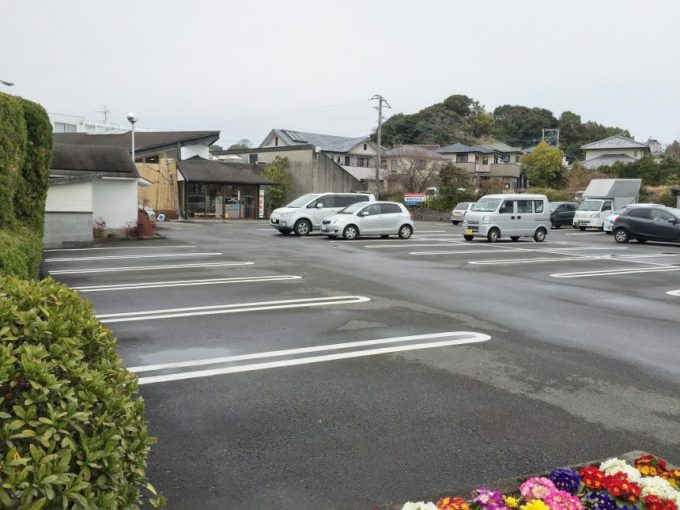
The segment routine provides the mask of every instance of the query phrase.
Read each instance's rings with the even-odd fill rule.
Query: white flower
[[[403,505],[402,510],[438,510],[435,504],[431,502],[426,503],[421,501],[422,502],[408,502]]]
[[[612,458],[607,460],[600,465],[600,468],[605,474],[610,476],[618,472],[623,472],[627,477],[629,481],[636,482],[641,479],[641,475],[636,468],[628,464],[625,460],[617,458]]]
[[[643,477],[637,482],[641,488],[641,499],[648,495],[655,495],[662,498],[671,499],[677,503],[680,501],[680,492],[674,489],[668,481],[658,476],[652,477]]]

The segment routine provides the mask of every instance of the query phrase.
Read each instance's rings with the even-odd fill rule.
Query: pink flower
[[[551,510],[584,510],[580,500],[577,496],[573,495],[566,491],[560,490],[555,490],[547,495],[544,499],[544,501]]]
[[[524,499],[528,501],[532,499],[543,499],[552,492],[557,490],[554,484],[550,479],[543,477],[534,477],[526,480],[520,487],[520,492]]]

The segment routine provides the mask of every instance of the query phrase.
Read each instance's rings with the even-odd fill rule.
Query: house
[[[389,173],[388,189],[390,193],[402,191],[423,191],[438,175],[439,170],[449,161],[446,157],[434,151],[438,146],[401,145],[387,151],[382,155],[385,167]]]
[[[82,243],[90,243],[93,239],[93,227],[97,222],[108,233],[122,234],[126,228],[137,223],[138,207],[138,187],[151,184],[142,179],[127,150],[116,147],[105,147],[93,145],[78,145],[55,143],[50,168],[49,183],[45,209],[45,221],[44,244],[46,248],[55,248]]]
[[[485,181],[493,180],[498,182],[506,189],[515,189],[527,187],[525,176],[521,173],[519,162],[522,152],[520,148],[512,147],[503,143],[497,142],[490,144],[469,146],[465,144],[458,143],[437,149],[436,152],[451,161],[458,167],[468,171],[472,178],[476,188],[481,188]]]
[[[643,155],[651,153],[650,142],[656,142],[654,147],[657,151],[656,145],[660,146],[655,140],[651,140],[645,143],[639,142],[621,135],[615,135],[605,139],[583,145],[581,148],[585,153],[585,160],[580,163],[585,169],[595,169],[604,166],[611,166],[616,162],[631,163],[641,159]]]
[[[176,215],[185,212],[180,207],[179,189],[181,177],[177,172],[177,161],[197,156],[210,158],[210,146],[218,140],[220,135],[220,131],[147,131],[145,132],[135,132],[135,160],[140,176],[150,182],[151,186],[139,189],[138,205],[147,205],[159,212],[163,212],[169,215]],[[54,133],[53,137],[56,143],[65,143],[86,146],[93,145],[115,147],[126,150],[130,158],[132,139],[131,131],[121,133],[111,133],[99,134],[79,132],[75,133]]]
[[[197,156],[178,162],[180,203],[187,216],[238,219],[256,219],[264,216],[264,191],[260,186],[276,184],[264,177],[262,169],[250,164],[212,160]]]
[[[343,192],[374,190],[376,186],[376,165],[378,146],[370,140],[368,136],[352,138],[280,129],[273,129],[264,139],[259,147],[216,151],[212,153],[214,157],[238,156],[253,165],[264,165],[273,161],[276,157],[287,158],[290,164],[289,170],[293,178],[292,196],[298,196],[306,193],[336,191]],[[381,169],[378,173],[379,189],[386,189],[387,172]]]

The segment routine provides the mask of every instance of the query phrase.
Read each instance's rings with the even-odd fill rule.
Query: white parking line
[[[192,245],[159,245],[157,246],[136,246],[114,247],[103,247],[81,248],[72,248],[50,249],[46,249],[42,252],[60,252],[83,251],[106,250],[127,250],[150,249],[182,248],[196,248]]]
[[[563,273],[550,274],[551,277],[560,278],[587,278],[601,276],[614,276],[645,273],[664,272],[669,272],[680,271],[680,267],[674,266],[664,266],[660,267],[639,268],[637,269],[627,268],[606,270]]]
[[[510,253],[521,252],[547,253],[561,255],[565,251],[579,251],[602,250],[610,250],[610,248],[604,247],[582,248],[562,248],[548,249],[530,248],[510,247],[504,248],[498,247]],[[462,254],[485,253],[491,253],[487,250],[464,250],[462,251],[436,251],[410,252],[409,255],[419,256],[426,255],[444,255],[451,254],[455,255]],[[466,243],[465,247],[470,247],[470,245]],[[415,247],[420,245],[411,245]],[[520,261],[525,259],[516,259]],[[437,245],[440,246],[447,246],[445,245]]]
[[[70,269],[66,270],[59,270],[49,271],[49,274],[55,275],[68,274],[102,273],[107,272],[147,271],[151,270],[174,269],[191,268],[214,267],[231,267],[253,265],[255,262],[217,262],[215,263],[196,263],[167,265],[145,266],[111,267],[105,268]]]
[[[446,230],[418,230],[417,232],[418,234],[435,233],[444,233],[449,232]]]
[[[410,248],[415,247],[450,247],[453,243],[442,244],[420,243],[412,243],[410,242],[406,244],[403,243],[399,244],[385,244],[365,245],[364,248],[372,249],[391,248],[402,248],[406,247]]]
[[[71,287],[75,290],[82,292],[101,292],[106,291],[129,290],[174,287],[197,286],[236,283],[245,283],[264,282],[294,280],[302,279],[302,276],[290,275],[273,275],[271,276],[249,277],[217,278],[211,279],[186,280],[157,282],[144,282],[125,284]]]
[[[603,231],[598,231],[594,232],[585,232],[571,233],[567,233],[563,235],[570,236],[575,236],[594,235],[602,235],[603,233]]]
[[[159,254],[129,255],[118,255],[102,256],[80,257],[54,258],[45,259],[44,262],[59,262],[82,261],[107,260],[135,259],[142,258],[161,258],[207,256],[218,256],[223,254],[220,252],[194,252],[188,253]]]
[[[222,314],[278,309],[285,309],[360,303],[369,302],[370,298],[363,296],[353,296],[342,296],[300,299],[234,304],[193,307],[126,312],[109,314],[101,314],[95,315],[103,323],[126,322],[148,320]]]
[[[648,258],[656,258],[674,256],[672,255],[656,254],[658,255],[636,255],[616,256],[612,255],[588,256],[556,257],[537,258],[515,259],[498,259],[479,261],[469,261],[468,264],[483,265],[492,265],[496,264],[503,265],[525,263],[533,263],[559,261],[572,261],[595,260],[605,260],[626,261],[635,262],[635,259]]]
[[[399,337],[304,348],[279,351],[275,351],[207,360],[160,365],[153,365],[149,367],[132,367],[132,371],[139,372],[191,366],[196,366],[242,360],[286,356],[285,355],[315,352],[389,343],[411,341],[431,338],[462,337],[433,342],[407,344],[378,348],[299,358],[196,371],[183,372],[165,375],[142,377],[138,379],[139,385],[208,377],[236,373],[332,361],[415,350],[485,342],[491,338],[487,335],[474,332],[450,332],[427,335],[416,335],[409,337]]]
[[[668,295],[680,297],[680,290],[675,290],[671,291],[668,291],[667,293]]]

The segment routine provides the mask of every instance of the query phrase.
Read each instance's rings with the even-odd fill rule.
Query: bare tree
[[[386,152],[384,158],[387,162],[387,168],[400,182],[404,192],[423,192],[427,187],[431,186],[438,177],[440,169],[447,163],[447,159],[443,156],[430,150],[417,146],[410,146],[406,145],[396,147]]]

